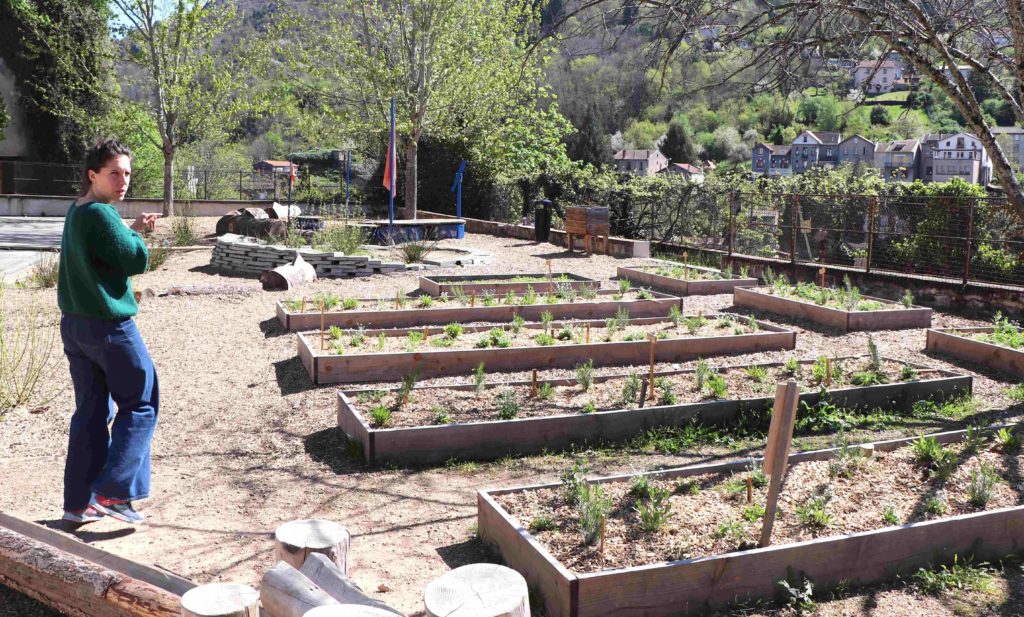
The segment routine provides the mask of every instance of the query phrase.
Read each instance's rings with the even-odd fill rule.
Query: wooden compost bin
[[[678,426],[690,421],[706,424],[724,424],[737,417],[740,410],[755,411],[770,409],[773,399],[768,397],[701,401],[694,403],[504,420],[469,423],[380,429],[371,427],[354,399],[366,389],[338,392],[338,425],[348,436],[361,444],[364,457],[368,463],[408,465],[441,463],[452,458],[486,460],[514,454],[530,454],[566,448],[574,444],[601,442],[623,442],[654,427]],[[919,370],[937,371],[941,376],[932,379],[862,387],[849,387],[829,391],[830,400],[840,408],[871,408],[883,406],[907,410],[917,400],[945,398],[972,391],[972,377],[916,365]],[[811,405],[818,403],[821,394],[815,391],[802,393],[800,399]],[[420,389],[472,390],[474,385],[454,386],[428,386]],[[691,374],[693,369],[656,372],[656,376]],[[576,379],[547,380],[557,386],[576,384]],[[528,381],[495,383],[490,388],[513,385],[530,385]],[[594,382],[603,382],[627,374],[596,377]],[[783,363],[768,363],[755,366],[774,367]]]
[[[396,381],[418,369],[420,378],[469,374],[479,363],[484,363],[488,371],[507,371],[533,369],[570,368],[593,359],[594,366],[614,366],[644,364],[649,361],[649,341],[613,342],[544,346],[453,350],[433,350],[335,355],[319,351],[319,334],[297,333],[297,351],[312,380],[315,384]],[[761,331],[751,334],[699,337],[683,337],[660,340],[656,343],[655,360],[659,362],[679,362],[697,358],[764,351],[789,350],[795,347],[795,332],[773,325],[757,322]],[[367,330],[366,335],[406,336],[410,331],[423,331],[430,335],[443,332],[442,328]],[[632,325],[646,325],[665,322],[665,318],[630,319]],[[587,325],[604,327],[604,320],[570,322],[578,326]],[[466,327],[467,332],[489,331],[491,326]],[[526,324],[525,329],[543,330],[541,324]],[[553,328],[557,329],[561,324],[553,322]]]
[[[1024,546],[1024,505],[875,530],[673,562],[663,562],[591,573],[574,573],[561,564],[513,517],[498,504],[494,496],[555,487],[557,483],[478,492],[478,528],[481,539],[497,546],[505,562],[525,576],[528,583],[540,589],[548,617],[665,617],[703,613],[709,609],[723,608],[733,601],[775,596],[779,582],[796,573],[812,578],[818,590],[848,579],[864,585],[887,580],[922,566],[951,561],[954,555],[972,555],[978,559],[998,559]],[[667,479],[745,469],[747,460],[638,474]],[[791,454],[790,464],[832,458],[836,449]],[[916,441],[916,437],[872,443],[876,451],[891,451]],[[941,443],[960,442],[966,431],[934,434]],[[600,483],[631,481],[634,475],[623,475],[592,480]]]
[[[639,285],[653,287],[680,295],[708,295],[730,293],[738,286],[749,287],[758,285],[758,279],[735,277],[719,280],[698,280],[690,281],[661,275],[648,271],[649,267],[630,267],[618,266],[617,275],[620,279],[625,278]],[[683,267],[696,272],[713,272],[721,274],[719,270],[703,267],[685,265],[672,262],[665,262],[665,267]],[[656,265],[649,269],[660,267]]]
[[[511,322],[516,315],[527,321],[539,321],[542,313],[550,312],[555,319],[598,319],[615,317],[620,308],[629,311],[630,318],[663,317],[668,315],[672,306],[681,305],[679,298],[651,291],[655,298],[650,300],[615,300],[611,297],[618,292],[609,290],[599,292],[598,299],[573,303],[560,302],[552,304],[481,306],[472,307],[437,304],[430,308],[415,308],[375,310],[330,311],[324,314],[325,327],[336,326],[347,328],[364,327],[387,328],[409,327],[455,323],[492,322],[497,323]],[[290,331],[318,330],[321,326],[321,316],[319,312],[296,313],[288,310],[281,301],[277,301],[276,313],[280,323]]]
[[[871,311],[849,311],[822,306],[801,300],[785,298],[743,287],[736,287],[733,292],[735,305],[811,321],[845,331],[890,330],[931,327],[932,309],[925,307],[913,306],[909,308],[875,310]],[[872,300],[891,305],[896,304],[888,300],[862,295],[863,300]]]
[[[1008,347],[972,339],[956,333],[979,334],[994,332],[994,327],[969,327],[950,329],[928,329],[926,333],[926,350],[944,353],[959,359],[979,364],[993,370],[1001,371],[1019,377],[1024,377],[1024,350],[1016,350]]]
[[[461,287],[462,292],[468,295],[473,293],[480,294],[489,291],[501,296],[509,292],[520,294],[525,292],[531,286],[537,294],[556,291],[558,285],[567,285],[578,290],[588,286],[600,290],[601,281],[566,272],[556,272],[552,274],[553,283],[546,280],[534,282],[512,282],[511,279],[522,277],[548,278],[547,273],[493,274],[438,276],[420,276],[419,281],[419,289],[432,296],[439,296],[442,292],[453,296],[453,287]],[[484,283],[472,283],[481,280],[491,281]]]

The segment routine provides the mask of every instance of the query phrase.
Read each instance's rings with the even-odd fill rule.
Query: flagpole
[[[395,106],[394,97],[392,97],[390,111],[390,129],[389,152],[392,162],[389,181],[390,185],[389,196],[389,233],[393,232],[394,218],[394,196],[396,185],[395,179],[397,174],[396,171],[397,163],[395,137]]]

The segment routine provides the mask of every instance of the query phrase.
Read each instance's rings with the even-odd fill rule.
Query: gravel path
[[[136,560],[152,562],[199,582],[226,581],[255,585],[272,562],[271,532],[277,525],[296,518],[323,517],[343,523],[353,534],[352,574],[357,583],[372,593],[382,585],[391,590],[375,595],[409,613],[422,610],[421,592],[427,583],[455,566],[495,558],[474,538],[476,489],[555,480],[570,458],[564,455],[420,469],[375,469],[346,458],[335,428],[334,386],[313,387],[295,355],[295,337],[277,326],[273,303],[291,294],[257,292],[245,295],[159,297],[144,301],[137,321],[160,373],[163,406],[153,448],[153,496],[140,504],[151,523],[133,530],[106,520],[89,526],[78,537],[103,548]],[[57,345],[54,372],[47,385],[55,397],[45,410],[13,410],[0,425],[0,477],[4,478],[0,509],[26,519],[51,524],[59,517],[67,424],[73,405],[69,375]],[[560,246],[469,234],[465,240],[443,243],[494,251],[498,259],[486,266],[434,270],[439,274],[496,274],[544,272],[549,258],[554,268],[600,279],[611,290],[616,265],[641,265],[645,260],[567,254]],[[866,352],[867,333],[844,334],[758,315],[769,323],[798,327],[797,350],[732,356],[728,363],[782,361],[791,356],[812,358],[821,353],[844,355]],[[208,270],[209,251],[173,254],[161,270],[138,277],[135,289],[151,288],[158,292],[180,284],[237,284],[243,277],[221,276]],[[347,280],[323,280],[306,287],[305,294],[327,291],[355,297],[389,297],[416,289],[416,273]],[[716,453],[701,451],[683,457],[641,453],[594,453],[590,467],[601,474],[681,464],[713,457]],[[883,355],[952,370],[964,370],[943,358],[924,355],[924,330],[875,333]],[[1006,409],[1006,416],[1020,416],[1002,392],[1011,382],[1004,376],[976,373],[975,390],[987,408]],[[857,606],[850,614],[903,615],[908,605],[920,614],[952,614],[929,600],[892,591],[907,600],[891,611]],[[731,295],[687,298],[686,314],[726,309],[746,315],[749,311],[731,309]],[[938,312],[933,322],[940,327],[976,325],[981,322]],[[24,302],[29,291],[7,290],[4,311]],[[469,376],[426,380],[424,384],[469,383]],[[570,376],[572,370],[542,371],[541,379]],[[55,307],[55,291],[40,292]],[[212,220],[199,221],[204,234],[212,228]],[[401,375],[381,375],[395,386]],[[525,371],[504,378],[527,379]],[[622,368],[606,368],[597,373],[621,372]],[[688,366],[663,364],[664,369]]]

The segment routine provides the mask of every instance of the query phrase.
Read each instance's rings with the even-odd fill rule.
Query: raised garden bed
[[[859,309],[849,310],[837,306],[833,301],[822,304],[752,288],[738,287],[733,290],[735,305],[806,320],[846,331],[891,330],[914,328],[928,328],[931,323],[932,309],[925,307],[905,305],[867,296],[860,296]],[[830,290],[834,293],[841,290]]]
[[[315,383],[345,383],[396,380],[416,372],[420,378],[468,374],[482,362],[491,371],[568,368],[591,361],[596,366],[643,364],[649,361],[650,344],[646,338],[648,334],[656,336],[655,357],[656,362],[679,362],[695,358],[795,348],[795,333],[780,327],[724,315],[719,316],[680,318],[674,321],[666,318],[613,318],[606,321],[586,321],[537,324],[514,323],[507,327],[474,326],[464,327],[455,324],[441,328],[342,331],[339,327],[326,336],[321,350],[321,333],[297,333],[298,355]],[[588,327],[590,331],[590,344],[585,341]]]
[[[403,389],[367,389],[338,392],[338,425],[352,439],[360,443],[366,462],[384,464],[432,464],[454,459],[493,459],[512,454],[530,454],[585,443],[626,441],[652,428],[690,423],[725,424],[744,414],[757,414],[770,410],[775,381],[792,376],[793,364],[775,363],[712,368],[728,389],[716,389],[706,382],[697,390],[694,369],[656,373],[656,399],[639,406],[641,374],[596,377],[585,392],[576,378],[539,383],[537,398],[531,396],[531,381],[459,386],[435,386],[411,389],[408,402],[402,403]],[[916,400],[943,399],[972,391],[972,377],[882,358],[881,380],[893,382],[859,387],[869,358],[839,358],[828,367],[834,372],[828,399],[839,407],[908,409]],[[807,386],[800,399],[811,405],[817,404],[826,364],[820,360],[799,362],[796,375]]]
[[[817,591],[846,580],[866,585],[912,572],[918,567],[951,561],[954,555],[990,560],[1020,550],[1024,537],[1024,509],[1014,488],[1020,481],[1019,453],[995,450],[964,430],[933,435],[936,444],[959,444],[941,448],[929,443],[941,456],[929,471],[916,460],[915,438],[792,454],[770,547],[748,548],[762,525],[757,510],[767,490],[763,476],[750,472],[747,460],[591,480],[587,491],[567,490],[566,484],[548,484],[478,492],[478,527],[481,538],[497,546],[506,562],[540,590],[549,617],[672,616],[701,613],[738,601],[775,596],[780,580],[810,577]],[[593,495],[597,485],[607,502],[588,499],[607,515],[604,553],[585,543],[577,508],[567,504],[565,495]],[[670,506],[658,531],[643,531],[638,511],[645,508],[649,524],[656,498],[635,496],[647,492]],[[977,494],[984,478],[993,479],[986,504],[971,501]],[[755,479],[754,504],[746,505],[746,478]],[[579,469],[562,476],[580,482]]]
[[[637,284],[661,289],[680,295],[706,295],[730,293],[738,286],[750,287],[758,284],[758,278],[736,276],[711,268],[687,265],[670,262],[660,262],[656,265],[637,267],[617,267],[617,278],[629,280]]]
[[[997,328],[991,327],[975,327],[951,329],[928,329],[926,333],[926,349],[946,354],[962,360],[976,363],[991,369],[1001,371],[1019,377],[1024,377],[1024,350],[989,342],[985,339],[994,334]]]
[[[680,302],[679,298],[645,290],[630,290],[624,293],[613,291],[602,291],[591,294],[585,289],[583,294],[572,297],[539,296],[530,304],[525,304],[530,298],[510,292],[516,297],[480,296],[473,307],[467,297],[457,298],[425,296],[410,298],[403,296],[388,300],[331,298],[329,302],[336,305],[324,313],[323,319],[326,326],[392,328],[457,323],[488,322],[499,323],[512,321],[517,316],[528,321],[539,321],[543,312],[550,312],[555,319],[593,319],[613,317],[621,310],[628,311],[632,317],[664,317]],[[294,332],[321,328],[320,298],[310,298],[305,300],[277,301],[276,314],[283,327]]]
[[[438,296],[443,293],[453,296],[459,293],[480,295],[487,291],[503,297],[509,291],[519,294],[525,293],[530,286],[537,293],[555,292],[559,286],[566,286],[579,290],[584,287],[601,288],[600,281],[570,273],[552,273],[551,277],[543,273],[529,273],[531,274],[427,276],[419,277],[419,289],[432,296]]]

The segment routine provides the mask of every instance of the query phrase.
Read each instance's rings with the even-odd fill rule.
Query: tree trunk
[[[406,164],[405,185],[405,206],[403,214],[403,218],[410,219],[417,219],[417,168],[418,146],[415,140],[409,139],[406,146],[405,153]]]
[[[264,574],[260,587],[260,597],[261,603],[266,612],[273,617],[301,617],[314,607],[336,604],[336,601],[315,585],[308,578],[286,563],[280,562]]]
[[[501,565],[480,563],[456,568],[428,584],[424,592],[424,601],[428,617],[530,617],[527,585],[525,579],[516,571]]]
[[[173,149],[165,148],[164,153],[164,176],[163,199],[163,216],[174,216],[174,201],[173,168],[174,153]]]
[[[325,555],[336,564],[341,572],[347,575],[347,561],[350,539],[350,533],[342,526],[334,522],[318,519],[292,521],[281,525],[275,531],[275,559],[285,562],[297,569],[301,568],[310,553],[320,553]]]
[[[257,591],[246,585],[229,583],[212,583],[197,587],[185,593],[181,598],[182,617],[259,617],[259,595]]]
[[[299,572],[305,575],[316,585],[341,604],[350,605],[360,605],[374,608],[380,611],[386,611],[390,617],[405,617],[402,613],[375,599],[368,596],[350,579],[325,555],[318,553],[314,553],[309,555]]]

